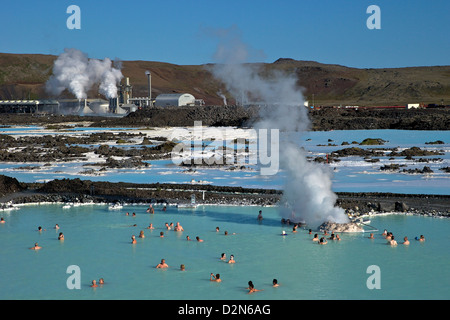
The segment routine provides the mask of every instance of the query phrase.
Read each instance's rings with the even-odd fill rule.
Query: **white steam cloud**
[[[240,36],[234,28],[227,30],[221,30],[220,34],[224,39],[217,50],[215,57],[219,59],[219,63],[215,64],[211,70],[215,77],[224,83],[229,93],[234,96],[237,100],[253,102],[261,106],[260,119],[255,125],[256,128],[279,129],[283,144],[279,146],[280,168],[286,171],[287,180],[284,187],[283,196],[283,204],[280,208],[280,215],[286,219],[297,222],[303,221],[312,226],[317,226],[326,221],[341,223],[347,223],[348,219],[343,209],[335,206],[337,197],[331,188],[331,172],[327,166],[307,161],[305,151],[291,141],[289,133],[308,130],[310,123],[307,110],[304,106],[304,98],[301,90],[297,85],[297,78],[293,75],[289,75],[279,72],[272,72],[265,70],[258,64],[244,64],[249,52],[246,45],[240,40]]]
[[[99,85],[99,92],[108,98],[113,98],[117,97],[117,85],[123,77],[121,70],[114,67],[112,61],[107,57],[103,61],[95,59],[89,59],[86,54],[76,49],[65,49],[63,53],[55,60],[53,68],[53,74],[46,83],[46,89],[50,94],[60,95],[66,88],[79,99],[87,98],[87,93],[95,83]]]

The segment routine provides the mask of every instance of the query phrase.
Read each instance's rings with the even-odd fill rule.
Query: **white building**
[[[155,102],[155,106],[159,107],[172,106],[194,106],[195,104],[195,98],[193,95],[186,93],[177,93],[173,94],[161,94],[156,97]]]
[[[413,104],[407,104],[407,109],[411,109],[416,108],[414,109],[420,108],[420,104],[419,103],[415,103]]]

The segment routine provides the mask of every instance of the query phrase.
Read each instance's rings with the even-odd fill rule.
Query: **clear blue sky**
[[[450,27],[449,20],[450,0],[317,0],[220,0],[147,0],[143,1],[131,0],[17,0],[3,2],[0,11],[0,52],[15,53],[38,53],[59,55],[66,48],[77,48],[92,57],[101,59],[108,57],[112,59],[161,61],[178,64],[202,64],[214,62],[213,58],[219,40],[210,35],[220,29],[234,28],[240,31],[243,41],[256,53],[249,61],[272,62],[281,57],[330,63],[362,68],[400,67],[450,64]],[[81,30],[70,30],[66,27],[67,7],[74,4],[81,8]],[[366,13],[367,6],[377,4],[381,10],[381,30],[370,30],[365,26],[370,14]]]

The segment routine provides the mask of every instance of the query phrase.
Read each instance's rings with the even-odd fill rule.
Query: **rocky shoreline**
[[[0,203],[14,205],[32,203],[112,203],[147,204],[152,203],[185,204],[190,202],[191,196],[195,194],[196,204],[213,205],[277,206],[282,196],[282,191],[273,189],[252,189],[248,188],[205,185],[151,183],[147,184],[100,182],[78,179],[67,179],[55,180],[45,183],[24,183],[10,177],[0,176]],[[338,192],[336,205],[342,207],[349,214],[356,217],[369,214],[381,214],[389,212],[400,212],[406,214],[424,215],[438,217],[450,217],[450,195],[403,194],[387,193],[356,193]]]
[[[244,127],[251,126],[253,122],[258,120],[258,107],[249,107],[216,105],[216,106],[163,107],[139,110],[121,118],[113,117],[62,115],[8,114],[2,114],[0,125],[8,126],[13,125],[57,125],[70,122],[86,122],[92,127],[144,127],[193,126],[195,121],[201,121],[204,126],[231,126]],[[450,108],[409,109],[347,109],[326,108],[318,110],[309,110],[309,117],[311,121],[311,130],[316,131],[342,130],[387,129],[420,130],[448,130],[450,126]]]

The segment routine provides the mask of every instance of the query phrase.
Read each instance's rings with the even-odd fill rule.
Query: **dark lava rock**
[[[10,177],[2,175],[0,175],[0,196],[4,196],[11,193],[22,191],[25,189],[17,179]]]

